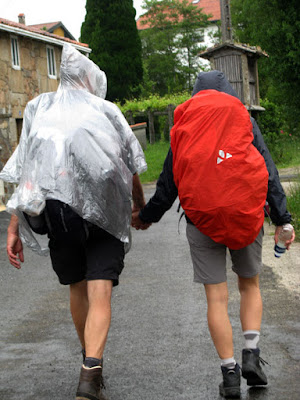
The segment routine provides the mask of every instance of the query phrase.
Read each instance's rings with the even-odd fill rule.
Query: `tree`
[[[118,100],[123,101],[139,94],[139,86],[142,81],[143,75],[141,52],[141,43],[136,26],[135,15],[135,11],[132,0],[87,0],[86,5],[86,16],[81,28],[81,40],[89,44],[92,49],[90,58],[106,73],[108,82],[108,88],[107,99],[113,101]]]
[[[144,67],[150,80],[155,83],[153,91],[162,95],[167,93],[179,91],[185,88],[191,89],[195,77],[199,69],[199,59],[198,54],[202,48],[200,45],[203,39],[203,28],[209,24],[208,20],[209,16],[203,14],[199,8],[195,6],[187,0],[144,0],[143,8],[146,12],[141,23],[148,27],[140,32],[142,41]]]
[[[294,127],[300,127],[300,113],[299,109],[300,99],[300,20],[299,18],[300,6],[299,0],[231,0],[231,10],[232,20],[238,40],[242,42],[261,46],[268,54],[270,58],[260,61],[260,82],[266,83],[262,85],[263,90],[263,94],[268,97],[271,101],[275,101],[283,106],[286,114]]]

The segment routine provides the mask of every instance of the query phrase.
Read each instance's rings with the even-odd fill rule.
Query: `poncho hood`
[[[60,71],[60,76],[61,80],[58,90],[84,90],[101,98],[105,99],[107,91],[107,82],[106,75],[97,65],[82,54],[69,44],[65,44],[63,48]]]

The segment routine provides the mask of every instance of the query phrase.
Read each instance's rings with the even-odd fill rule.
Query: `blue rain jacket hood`
[[[225,76],[223,72],[216,70],[206,72],[200,72],[197,77],[193,88],[192,95],[193,96],[199,92],[203,90],[211,90],[209,89],[215,90],[226,93],[235,97],[238,98],[237,94]]]

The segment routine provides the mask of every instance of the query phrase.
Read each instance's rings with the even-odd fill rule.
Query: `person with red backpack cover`
[[[255,121],[248,113],[223,73],[219,71],[200,72],[193,88],[192,98],[176,108],[174,115],[174,125],[171,132],[171,147],[165,160],[163,170],[158,180],[155,193],[142,211],[133,213],[132,226],[138,229],[147,229],[152,222],[158,222],[178,196],[187,221],[187,233],[194,270],[194,281],[204,284],[208,305],[207,318],[212,339],[221,360],[222,382],[219,386],[219,392],[223,397],[240,398],[240,368],[234,357],[232,329],[228,315],[228,295],[226,271],[226,253],[228,248],[231,256],[233,271],[237,274],[240,296],[240,316],[245,342],[245,347],[242,352],[242,375],[250,386],[267,385],[267,378],[261,366],[260,350],[258,346],[262,316],[262,302],[259,284],[259,274],[262,269],[262,248],[264,213],[264,204],[268,201],[271,219],[276,226],[275,241],[278,242],[278,235],[282,225],[291,221],[291,216],[286,208],[286,197],[279,180],[278,172]],[[286,243],[288,249],[294,238],[294,233],[292,239]]]

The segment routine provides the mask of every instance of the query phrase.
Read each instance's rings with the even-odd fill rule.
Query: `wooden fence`
[[[149,138],[150,145],[151,144],[155,143],[155,135],[154,118],[158,116],[161,116],[166,115],[167,117],[169,134],[173,126],[173,121],[174,111],[176,107],[176,106],[171,104],[169,105],[168,105],[165,111],[162,111],[148,110],[144,112],[139,112],[135,113],[135,116],[133,116],[133,112],[129,110],[125,112],[125,116],[127,120],[130,125],[134,125],[135,123],[135,117],[143,117],[147,118],[148,122]]]

